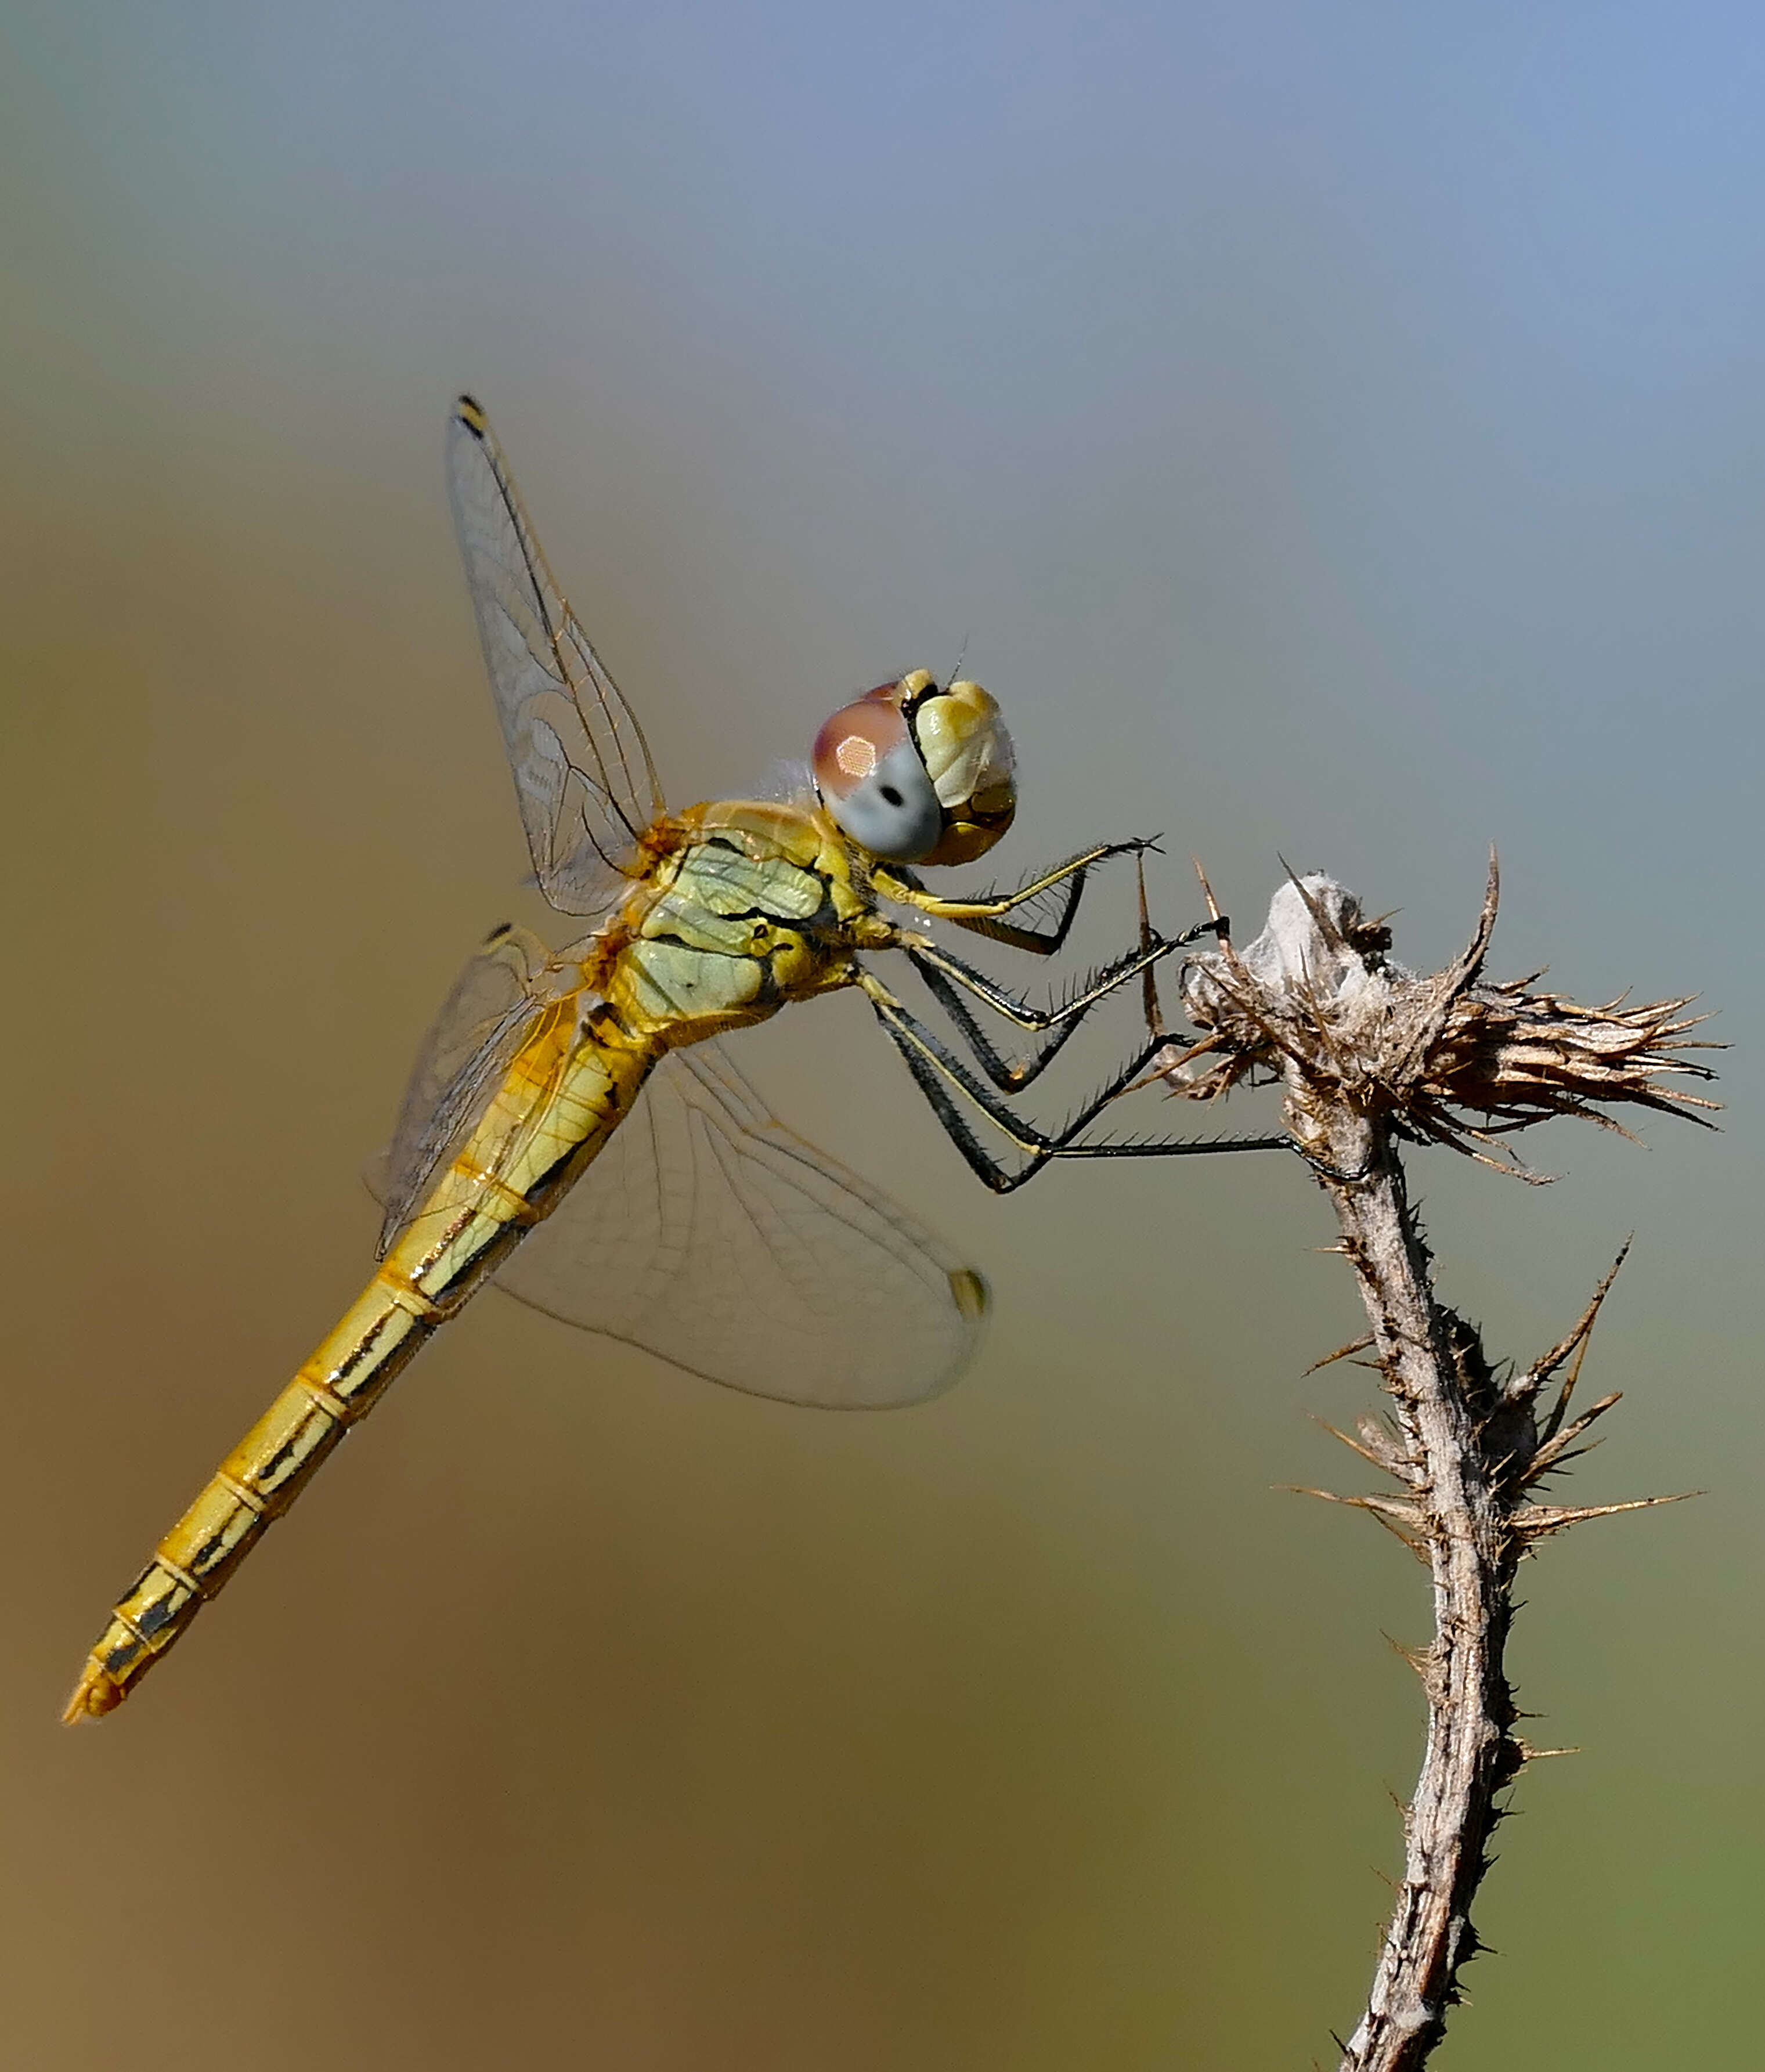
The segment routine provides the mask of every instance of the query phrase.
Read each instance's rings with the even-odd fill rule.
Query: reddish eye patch
[[[931,853],[944,832],[944,812],[903,707],[902,682],[878,686],[833,715],[819,731],[811,757],[815,780],[830,815],[850,840],[876,857],[914,861]]]
[[[842,798],[870,779],[884,755],[911,740],[906,722],[897,705],[888,701],[898,686],[883,685],[837,713],[819,730],[810,758],[815,779],[824,793]]]

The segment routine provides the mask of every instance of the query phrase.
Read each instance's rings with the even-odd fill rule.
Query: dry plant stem
[[[1410,1497],[1404,1528],[1430,1562],[1437,1638],[1421,1666],[1429,1706],[1426,1754],[1407,1819],[1405,1873],[1361,2022],[1343,2053],[1343,2072],[1394,2072],[1421,2065],[1443,2031],[1457,1967],[1476,1947],[1468,1911],[1484,1865],[1498,1794],[1520,1768],[1524,1752],[1509,1735],[1516,1712],[1502,1667],[1518,1543],[1508,1516],[1511,1498],[1491,1478],[1479,1441],[1479,1409],[1467,1400],[1455,1350],[1454,1323],[1434,1301],[1426,1252],[1409,1209],[1401,1165],[1387,1134],[1367,1118],[1343,1111],[1325,1121],[1329,1165],[1348,1178],[1325,1180],[1357,1280],[1393,1403]]]
[[[1362,2020],[1343,2052],[1340,2072],[1414,2072],[1442,2037],[1462,1966],[1479,1947],[1470,1918],[1501,1794],[1527,1760],[1503,1665],[1519,1560],[1567,1525],[1643,1505],[1549,1506],[1535,1493],[1574,1457],[1586,1431],[1618,1400],[1611,1395],[1569,1416],[1582,1357],[1611,1275],[1565,1338],[1526,1368],[1494,1371],[1475,1330],[1434,1295],[1428,1252],[1407,1198],[1399,1142],[1442,1145],[1522,1180],[1541,1178],[1501,1151],[1501,1139],[1554,1116],[1621,1127],[1608,1111],[1623,1105],[1701,1120],[1711,1102],[1667,1083],[1673,1077],[1709,1080],[1683,998],[1591,1007],[1483,976],[1498,899],[1493,859],[1483,911],[1467,948],[1442,972],[1421,976],[1391,960],[1389,929],[1364,917],[1354,894],[1319,874],[1292,881],[1276,893],[1265,931],[1240,953],[1228,940],[1183,967],[1183,998],[1201,1037],[1167,1045],[1156,1075],[1180,1098],[1213,1103],[1244,1085],[1278,1079],[1289,1128],[1332,1202],[1372,1330],[1328,1359],[1372,1348],[1391,1402],[1390,1422],[1367,1416],[1346,1443],[1398,1486],[1384,1494],[1335,1498],[1369,1511],[1429,1566],[1435,1608],[1434,1644],[1417,1661],[1429,1707],[1426,1751],[1406,1824],[1405,1868]]]

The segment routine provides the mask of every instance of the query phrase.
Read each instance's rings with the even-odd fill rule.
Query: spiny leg
[[[1142,1008],[1150,1036],[1163,1042],[1167,1034],[1158,985],[1157,975],[1149,963],[1142,979]],[[1148,948],[1155,938],[1150,919],[1143,856],[1135,859],[1140,943],[1142,948]],[[1211,927],[1217,941],[1224,942],[1229,936],[1229,922],[1214,908],[1210,892],[1209,905],[1214,916]],[[1192,939],[1203,931],[1199,927],[1187,939]]]
[[[1094,865],[1119,854],[1139,855],[1155,846],[1155,838],[1099,845],[1019,886],[1012,893],[965,900],[944,899],[927,891],[911,871],[879,865],[871,871],[872,885],[884,898],[1035,955],[1054,955],[1064,944],[1076,918],[1087,874]],[[1002,917],[1039,898],[1064,882],[1068,890],[1059,916],[1050,929],[1038,929],[1006,921]]]
[[[1084,1145],[1075,1140],[1138,1077],[1162,1046],[1154,1045],[1138,1053],[1059,1131],[1051,1135],[1030,1124],[979,1080],[942,1040],[867,972],[858,981],[953,1144],[983,1184],[996,1193],[1014,1192],[1055,1157],[1105,1157],[1191,1155],[1290,1148],[1286,1137],[1188,1141],[1159,1140]],[[997,1127],[1022,1156],[1023,1164],[1015,1170],[988,1151],[958,1104],[952,1089],[961,1093]]]
[[[1070,1018],[1051,1023],[1052,1032],[1046,1042],[1025,1058],[1009,1058],[992,1042],[943,970],[922,954],[909,952],[909,956],[929,990],[965,1040],[970,1052],[993,1086],[1006,1092],[1019,1092],[1034,1082],[1061,1050],[1084,1019],[1084,1008],[1077,1009]]]
[[[994,1087],[1013,1093],[1030,1085],[1049,1064],[1091,1009],[1123,984],[1150,972],[1158,960],[1216,929],[1210,922],[1175,939],[1164,939],[1145,930],[1141,947],[1097,972],[1062,1003],[1039,1009],[935,944],[903,937],[899,945],[958,1030]],[[1016,1025],[1035,1033],[1053,1032],[1049,1041],[1025,1059],[1009,1059],[993,1042],[957,990],[958,986]]]

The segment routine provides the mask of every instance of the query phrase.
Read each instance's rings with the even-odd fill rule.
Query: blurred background
[[[1443,1154],[1417,1161],[1446,1293],[1524,1356],[1578,1311],[1628,1231],[1635,1247],[1583,1385],[1627,1398],[1578,1498],[1702,1488],[1698,1503],[1588,1527],[1533,1569],[1512,1664],[1540,1745],[1577,1745],[1523,1778],[1442,2062],[1557,2071],[1744,2058],[1757,1961],[1762,1413],[1757,1273],[1759,683],[1765,664],[1765,24],[1752,8],[15,0],[0,63],[6,882],[11,1007],[3,1488],[13,1610],[2,1657],[7,2063],[208,2066],[244,2049],[257,2070],[576,2066],[886,2072],[1305,2066],[1356,2020],[1399,1857],[1420,1694],[1388,1639],[1423,1640],[1424,1579],[1368,1519],[1280,1492],[1365,1472],[1312,1422],[1348,1423],[1376,1392],[1352,1364],[1309,1364],[1360,1314],[1303,1172],[1277,1158],[1057,1170],[1002,1203],[945,1144],[860,1001],[816,1006],[742,1040],[739,1054],[786,1116],[954,1237],[992,1277],[997,1315],[961,1388],[893,1416],[836,1417],[743,1399],[487,1296],[428,1353],[142,1696],[101,1728],[56,1713],[105,1611],[184,1502],[356,1291],[376,1214],[359,1172],[389,1128],[423,1026],[468,948],[498,919],[535,915],[440,481],[453,391],[483,397],[557,566],[683,803],[763,783],[837,703],[912,665],[965,666],[1007,706],[1025,804],[1000,874],[1158,828],[1159,916],[1196,918],[1198,853],[1241,939],[1280,880],[1279,856],[1398,909],[1398,954],[1446,959],[1472,924],[1490,843],[1506,890],[1493,965],[1586,999],[1703,989],[1737,1046],[1724,1063],[1726,1134],[1650,1121],[1647,1149],[1565,1124],[1529,1141],[1560,1184],[1532,1191]],[[1127,1001],[1041,1107],[1053,1116],[1135,1038]],[[1084,950],[1123,944],[1131,876],[1100,883]]]

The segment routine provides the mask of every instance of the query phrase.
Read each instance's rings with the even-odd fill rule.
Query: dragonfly
[[[716,1040],[794,1003],[846,988],[862,990],[964,1159],[989,1187],[1008,1193],[1055,1158],[1234,1149],[1236,1143],[1093,1143],[1083,1133],[1153,1054],[1138,1055],[1056,1133],[1040,1131],[1011,1106],[1101,1000],[1217,923],[1168,939],[1143,929],[1135,948],[1039,1009],[948,951],[928,926],[940,921],[1044,957],[1062,948],[1092,868],[1149,843],[1102,843],[1007,892],[948,899],[926,890],[918,869],[969,863],[994,847],[1016,814],[1014,753],[996,701],[977,684],[913,671],[845,705],[821,729],[800,795],[667,809],[639,721],[590,643],[550,572],[483,408],[463,396],[449,420],[449,485],[474,610],[539,888],[554,909],[590,926],[562,952],[512,924],[497,928],[471,960],[427,1036],[377,1182],[385,1217],[368,1284],[161,1542],[91,1651],[66,1712],[70,1721],[113,1710],[168,1651],[422,1346],[488,1282],[569,1323],[635,1342],[690,1371],[759,1396],[834,1408],[881,1408],[923,1401],[949,1384],[974,1355],[989,1303],[985,1281],[916,1219],[774,1119]],[[883,951],[904,953],[952,1025],[953,1038],[903,1002],[870,966]],[[1035,1040],[1014,1056],[987,1034],[977,1005]],[[1005,1136],[1003,1156],[981,1139],[977,1114]]]

